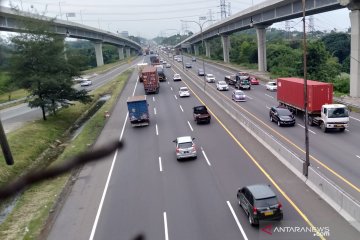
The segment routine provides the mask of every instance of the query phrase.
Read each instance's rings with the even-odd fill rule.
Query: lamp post
[[[202,46],[205,51],[206,51],[205,48],[204,44],[203,29],[204,24],[213,20],[207,20],[205,16],[201,16],[200,18],[199,16],[199,22],[196,21],[184,20],[180,20],[183,22],[190,22],[195,23],[199,26],[201,35],[202,42]],[[201,60],[203,60],[203,64],[204,76],[203,74],[204,82],[204,90],[205,92],[206,84],[205,73],[206,73],[205,69],[204,58]],[[202,22],[202,23],[200,22],[201,20],[205,20],[207,21]]]

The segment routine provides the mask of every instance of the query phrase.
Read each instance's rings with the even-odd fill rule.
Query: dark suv
[[[271,107],[270,110],[269,114],[270,120],[272,123],[273,121],[275,122],[279,125],[277,126],[287,125],[294,126],[295,124],[295,118],[293,114],[286,108],[280,107]]]
[[[282,205],[278,200],[276,195],[268,185],[262,184],[255,185],[247,186],[242,188],[237,191],[237,197],[239,204],[244,210],[248,217],[249,223],[252,225],[259,225],[259,220],[282,220],[283,218]]]
[[[202,105],[201,105],[193,108],[193,112],[194,122],[195,120],[197,124],[202,123],[210,123],[211,119],[211,115],[208,112],[206,106]]]

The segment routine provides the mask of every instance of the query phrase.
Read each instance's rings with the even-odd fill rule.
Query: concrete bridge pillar
[[[209,41],[204,40],[205,47],[205,51],[206,57],[210,58],[211,56],[210,48],[210,44]]]
[[[255,27],[257,35],[258,54],[258,70],[261,71],[267,71],[267,67],[266,48],[266,28],[269,26],[264,26],[260,25]]]
[[[95,42],[95,51],[97,66],[101,66],[105,64],[104,63],[102,51],[102,42]]]
[[[124,48],[122,47],[118,47],[119,60],[123,60],[124,58]]]
[[[350,96],[353,97],[360,97],[360,42],[360,4],[359,4],[357,9],[349,9],[351,10],[350,14],[351,30],[351,49],[350,54],[351,58],[350,63]]]
[[[194,53],[197,57],[199,54],[199,45],[194,45]]]
[[[225,63],[229,63],[229,56],[230,44],[230,40],[228,35],[221,35],[221,39],[223,48],[223,55],[224,61]]]
[[[126,49],[126,56],[127,58],[132,56],[131,55],[130,49],[128,46]]]

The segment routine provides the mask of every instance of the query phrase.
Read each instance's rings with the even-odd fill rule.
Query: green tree
[[[340,74],[341,65],[337,61],[337,59],[331,57],[327,50],[326,50],[323,42],[319,40],[314,41],[310,41],[308,44],[307,53],[307,69],[308,79],[312,79],[325,82],[331,82],[333,78]]]
[[[52,22],[37,20],[31,22],[27,21],[24,25],[25,32],[11,38],[14,49],[11,59],[10,74],[11,80],[19,86],[28,90],[30,94],[29,106],[33,108],[40,107],[42,111],[43,119],[46,120],[46,113],[51,113],[55,114],[57,109],[61,106],[66,107],[70,105],[70,101],[79,101],[84,103],[92,101],[86,90],[77,90],[72,87],[73,84],[72,77],[79,75],[79,70],[66,61],[64,51],[64,41],[63,37],[52,33],[50,27]]]
[[[292,48],[286,45],[273,44],[269,44],[267,51],[267,59],[268,69],[275,77],[302,76],[302,54],[301,50],[296,49],[292,49]]]
[[[326,50],[333,56],[337,57],[340,63],[342,64],[346,58],[350,55],[350,46],[351,38],[349,34],[345,33],[338,33],[334,32],[327,35],[323,36],[321,40],[324,42]]]

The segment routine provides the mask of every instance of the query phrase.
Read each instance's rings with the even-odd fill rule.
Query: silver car
[[[190,137],[192,136],[182,136],[184,137],[179,137],[173,141],[176,145],[176,154],[177,160],[183,159],[186,158],[192,158],[196,159],[197,158],[197,154],[196,147],[193,141],[195,138]]]

